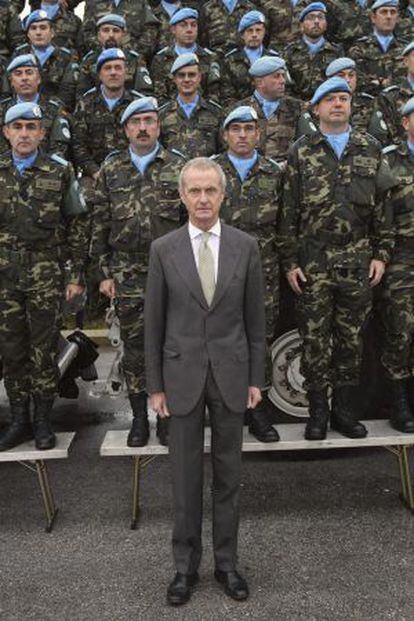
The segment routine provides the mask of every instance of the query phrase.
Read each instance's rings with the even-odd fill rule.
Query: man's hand
[[[291,288],[295,293],[301,295],[302,291],[300,284],[302,282],[306,282],[307,280],[301,268],[295,268],[287,272],[287,279]]]
[[[170,413],[169,413],[167,405],[166,396],[164,392],[157,392],[159,393],[154,393],[150,395],[150,405],[151,409],[155,411],[161,418],[165,418],[170,417]]]
[[[115,297],[115,284],[113,279],[106,279],[102,281],[101,280],[99,287],[99,292],[111,299]]]
[[[66,286],[65,295],[66,301],[70,301],[77,296],[82,294],[84,290],[84,286],[75,284],[69,284]]]
[[[257,387],[253,386],[249,386],[248,389],[248,393],[247,408],[250,409],[254,409],[260,402],[262,400],[261,389]]]
[[[382,261],[373,259],[370,263],[369,272],[370,286],[373,287],[379,284],[383,276],[385,269],[385,263]]]

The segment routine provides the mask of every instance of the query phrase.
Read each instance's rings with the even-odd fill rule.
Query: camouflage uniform
[[[82,20],[72,12],[61,8],[52,21],[52,25],[54,30],[53,44],[59,47],[63,47],[70,50],[75,53],[77,59],[82,58],[84,48]]]
[[[200,156],[209,156],[220,151],[220,129],[222,118],[222,109],[216,102],[204,100],[201,96],[189,119],[175,98],[162,107],[160,111],[161,129],[161,141],[166,148],[179,150],[189,159]]]
[[[238,25],[242,16],[250,10],[258,9],[258,5],[254,4],[248,0],[238,0],[233,12],[230,14],[221,0],[209,0],[200,7],[199,34],[201,44],[214,51],[220,58],[231,49],[240,44],[241,40],[238,31]]]
[[[407,40],[410,41],[414,38],[414,17],[408,8],[402,13],[402,14],[398,23],[397,22],[396,31],[398,35]]]
[[[229,106],[251,95],[254,90],[253,80],[248,72],[251,66],[250,61],[245,52],[243,47],[239,47],[233,49],[225,55],[222,65],[222,75],[221,102],[223,106]],[[262,56],[269,55],[277,56],[278,52],[271,49],[263,48]]]
[[[283,47],[290,41],[293,15],[293,8],[290,0],[280,0],[274,3],[274,0],[259,0],[255,3],[263,11],[266,16],[266,36],[265,40],[270,48],[279,49]]]
[[[325,77],[325,68],[335,59],[342,55],[342,48],[336,44],[326,41],[324,46],[320,51],[313,55],[310,54],[308,46],[301,37],[287,46],[284,55],[289,72],[293,82],[291,88],[291,92],[296,96],[304,100],[309,100],[320,83],[324,81]]]
[[[388,262],[393,243],[390,190],[395,183],[377,141],[368,134],[353,131],[340,161],[320,132],[299,139],[290,150],[285,177],[283,204],[278,229],[279,247],[285,272],[300,266],[307,280],[302,286],[303,294],[297,296],[298,323],[300,332],[304,340],[301,367],[307,390],[323,390],[328,386],[358,385],[362,349],[361,332],[372,306],[372,293],[368,279],[368,268],[372,258]]]
[[[174,45],[161,50],[154,56],[151,67],[151,74],[154,84],[154,93],[157,98],[159,103],[163,103],[175,97],[176,93],[176,87],[170,74],[172,65],[177,56]],[[196,44],[195,54],[198,56],[199,64],[202,74],[201,91],[204,97],[219,101],[221,84],[220,68],[216,54],[207,49]]]
[[[88,246],[88,219],[86,215],[72,215],[79,212],[79,196],[72,169],[68,163],[40,153],[32,166],[21,175],[15,169],[10,152],[0,155],[0,178],[2,182],[0,201],[0,270],[1,274],[0,297],[0,353],[4,368],[5,389],[11,402],[22,401],[32,394],[47,398],[55,397],[58,377],[58,371],[56,363],[60,308],[65,282],[80,284]]]
[[[70,152],[72,137],[71,133],[72,119],[63,106],[61,102],[50,99],[44,95],[40,95],[38,103],[42,110],[43,117],[42,124],[45,130],[45,136],[41,144],[41,148],[46,152],[56,153],[61,156],[67,159],[71,156]],[[9,150],[10,146],[2,131],[4,117],[8,109],[18,102],[15,97],[10,97],[0,101],[0,153]]]
[[[397,180],[398,184],[392,195],[392,202],[394,210],[394,223],[396,234],[396,241],[390,264],[387,268],[385,275],[381,308],[385,329],[385,340],[382,358],[382,362],[389,375],[395,380],[409,377],[414,374],[414,350],[413,346],[414,328],[414,157],[409,151],[405,141],[402,145],[389,147],[384,150],[390,163],[391,169]]]
[[[401,54],[407,42],[398,38],[393,39],[386,53],[383,51],[375,35],[371,34],[368,36],[362,37],[349,49],[349,56],[356,61],[358,69],[358,82],[361,88],[374,95],[377,95],[381,89],[391,84],[400,76],[402,76],[403,70],[400,62],[399,62]]]
[[[401,119],[400,110],[410,98],[414,96],[414,90],[407,78],[403,78],[395,84],[383,90],[378,97],[377,102],[378,109],[382,112],[388,133],[388,144],[399,141],[405,137],[405,133],[401,123]]]
[[[154,52],[158,34],[158,22],[146,0],[121,0],[117,7],[112,0],[95,0],[90,2],[86,2],[84,21],[84,34],[85,44],[87,49],[92,49],[96,43],[96,23],[102,17],[108,14],[119,14],[123,16],[126,22],[127,32],[123,46],[126,49],[130,49],[139,50],[148,61]]]
[[[4,64],[16,47],[25,41],[25,37],[18,14],[20,9],[20,7],[13,6],[13,3],[6,0],[2,0],[0,3],[0,57]]]
[[[180,169],[184,162],[180,156],[161,148],[142,176],[131,161],[128,149],[110,155],[102,165],[97,185],[92,231],[91,250],[92,261],[99,263],[100,279],[114,278],[116,290],[116,311],[119,318],[124,349],[123,367],[129,394],[136,394],[144,390],[143,306],[150,245],[152,240],[178,227],[180,223],[180,201],[177,181]]]
[[[287,153],[292,141],[304,133],[302,126],[301,119],[302,111],[304,106],[302,102],[292,97],[286,96],[280,99],[280,104],[275,113],[268,120],[264,114],[261,105],[254,95],[240,102],[239,105],[245,105],[253,107],[257,111],[260,130],[260,136],[259,149],[262,154],[278,161],[287,159]]]
[[[145,95],[151,95],[153,91],[153,84],[146,65],[145,59],[137,52],[133,50],[124,50],[127,61],[127,72],[125,86],[129,89],[133,89]],[[100,82],[99,77],[96,71],[96,61],[102,50],[91,50],[85,55],[80,64],[79,69],[79,75],[76,87],[78,98],[92,88],[98,86]]]

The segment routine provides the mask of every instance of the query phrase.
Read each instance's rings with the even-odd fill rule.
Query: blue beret
[[[414,51],[414,41],[412,41],[405,47],[401,54],[403,57],[409,54],[413,51]]]
[[[52,21],[50,17],[48,15],[46,11],[42,10],[36,10],[29,13],[29,14],[24,21],[24,29],[27,31],[32,24],[36,22],[43,21],[47,21],[51,22]]]
[[[178,23],[187,19],[194,19],[198,20],[199,14],[197,10],[190,8],[183,8],[178,10],[174,13],[170,19],[169,24],[174,25]]]
[[[369,10],[374,11],[385,6],[394,7],[398,7],[398,0],[376,0],[371,6]]]
[[[238,28],[238,32],[241,33],[246,29],[253,25],[258,24],[265,24],[265,15],[261,12],[257,10],[252,10],[243,15],[239,23]]]
[[[119,59],[126,60],[125,53],[121,49],[117,48],[106,48],[98,57],[96,63],[96,69],[98,73],[103,64],[108,61]]]
[[[18,119],[32,120],[33,119],[39,120],[42,119],[42,113],[41,109],[39,105],[32,102],[25,102],[23,103],[19,103],[14,105],[7,110],[4,121],[6,125]]]
[[[20,67],[27,67],[29,66],[39,68],[39,66],[36,57],[32,54],[21,54],[23,55],[16,56],[9,64],[6,69],[6,73],[10,73],[14,70]]]
[[[350,58],[346,57],[341,57],[332,61],[327,67],[325,71],[325,74],[327,78],[334,76],[340,72],[344,70],[351,69],[356,69],[356,64],[354,60]]]
[[[194,53],[185,53],[177,56],[171,68],[170,74],[173,74],[182,68],[186,66],[199,65],[199,61],[198,56]]]
[[[258,116],[256,110],[250,106],[239,106],[230,112],[225,119],[223,123],[223,129],[226,129],[229,124],[233,122],[249,122],[258,120]]]
[[[97,29],[101,26],[105,24],[108,24],[116,26],[122,29],[126,29],[126,22],[123,16],[122,15],[114,14],[106,14],[98,20],[96,25]]]
[[[414,97],[411,97],[405,104],[401,109],[401,112],[402,116],[407,116],[414,112]]]
[[[345,92],[351,94],[351,90],[346,80],[342,78],[338,77],[332,77],[325,81],[316,89],[314,94],[311,100],[311,104],[314,105],[320,102],[320,100],[330,93],[335,92]]]
[[[148,112],[158,112],[158,103],[155,97],[142,97],[131,102],[127,107],[123,113],[120,122],[122,126],[128,121],[131,116]]]
[[[253,63],[249,69],[249,74],[253,77],[263,77],[271,74],[277,71],[286,70],[286,63],[281,57],[277,56],[262,56],[262,57],[253,62]]]
[[[324,3],[320,2],[312,2],[307,6],[303,9],[299,15],[299,21],[301,22],[309,13],[319,11],[317,12],[322,12],[326,13],[327,9]]]

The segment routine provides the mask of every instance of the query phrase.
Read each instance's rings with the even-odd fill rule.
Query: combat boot
[[[56,437],[51,427],[50,416],[54,402],[54,398],[43,398],[36,394],[33,399],[34,403],[33,429],[36,448],[40,450],[48,450],[54,448],[56,441]]]
[[[390,423],[393,428],[404,433],[414,433],[414,418],[410,406],[408,396],[407,379],[391,380],[392,412],[390,420]]]
[[[159,416],[157,416],[156,430],[156,434],[159,440],[159,443],[164,446],[168,446],[169,428],[169,418],[162,418]]]
[[[276,429],[271,425],[269,408],[271,407],[267,397],[265,395],[261,401],[255,408],[246,410],[246,417],[249,431],[255,438],[264,443],[276,442],[280,440],[280,437]]]
[[[133,413],[133,419],[131,429],[128,435],[127,444],[130,447],[142,447],[147,444],[149,437],[149,425],[147,409],[147,395],[143,390],[142,392],[129,395],[129,398]]]
[[[342,435],[353,439],[366,437],[367,433],[366,427],[357,420],[355,412],[355,405],[354,401],[355,397],[356,386],[349,385],[335,387],[333,391],[332,408],[332,412],[330,422],[331,429],[336,431]]]
[[[10,410],[12,417],[10,425],[0,436],[0,451],[6,451],[22,443],[33,439],[33,432],[30,420],[30,399],[24,399],[26,400],[10,402]]]
[[[322,390],[309,390],[307,394],[309,405],[309,419],[307,422],[305,430],[305,439],[310,440],[322,440],[326,438],[329,413],[329,407],[327,394],[327,390],[326,388]]]

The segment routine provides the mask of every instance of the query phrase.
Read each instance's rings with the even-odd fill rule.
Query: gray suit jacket
[[[185,415],[194,409],[203,391],[209,363],[226,406],[232,411],[244,412],[247,402],[248,386],[264,386],[265,336],[264,294],[260,256],[256,241],[244,232],[222,223],[219,255],[217,285],[212,303],[208,308],[202,289],[195,262],[187,225],[154,241],[151,247],[148,277],[145,300],[145,356],[147,391],[151,393],[165,391],[170,414]]]

